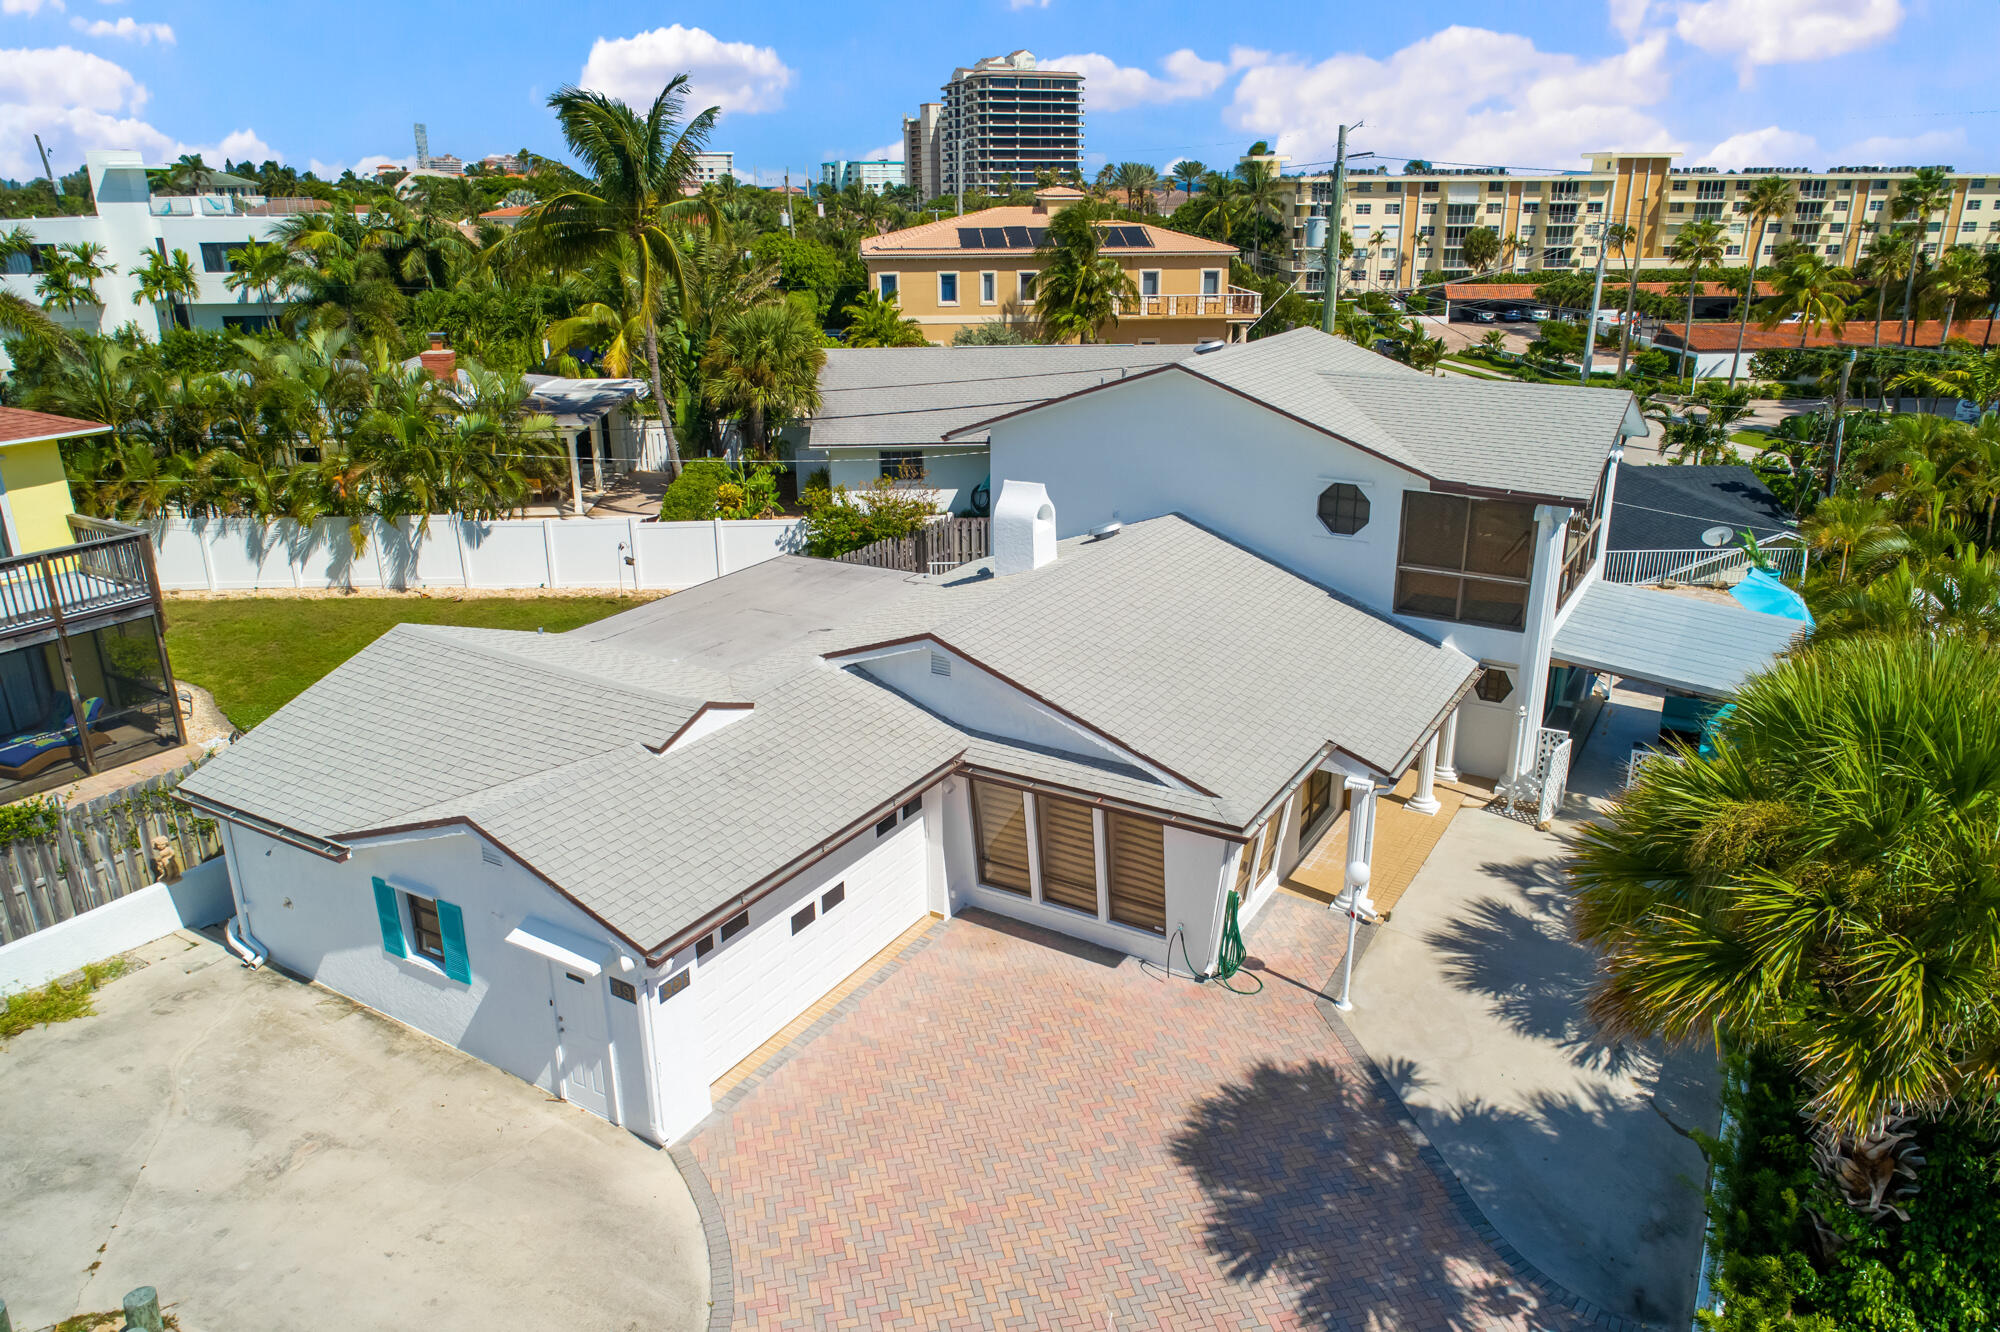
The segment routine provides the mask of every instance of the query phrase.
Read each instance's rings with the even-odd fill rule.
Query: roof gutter
[[[352,849],[345,844],[293,829],[269,819],[177,789],[176,797],[197,811],[218,819],[250,828],[266,836],[342,864],[351,857]]]

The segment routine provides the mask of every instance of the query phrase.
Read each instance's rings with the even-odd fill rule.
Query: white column
[[[1455,753],[1459,718],[1461,709],[1455,708],[1447,717],[1443,725],[1435,772],[1436,779],[1447,782],[1456,782],[1460,775],[1455,765]]]
[[[1540,505],[1536,507],[1536,550],[1531,569],[1531,582],[1524,620],[1520,689],[1522,699],[1503,785],[1513,788],[1524,782],[1533,783],[1540,723],[1545,707],[1565,529],[1572,510],[1564,506]]]
[[[1434,731],[1425,741],[1419,761],[1417,786],[1413,797],[1405,803],[1405,808],[1426,815],[1434,815],[1440,811],[1441,805],[1435,794],[1436,763],[1439,746],[1439,735]]]
[[[1349,821],[1347,863],[1343,890],[1334,904],[1340,910],[1347,911],[1351,897],[1364,914],[1374,915],[1374,905],[1367,892],[1368,881],[1372,876],[1372,854],[1375,810],[1375,785],[1369,778],[1349,777],[1346,784],[1349,800]]]
[[[581,497],[581,484],[575,432],[565,431],[570,476],[572,483],[573,505],[574,512],[580,516],[583,512]]]

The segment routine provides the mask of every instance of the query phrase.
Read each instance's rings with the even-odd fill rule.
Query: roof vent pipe
[[[1194,348],[1194,354],[1203,354],[1217,350],[1227,345],[1226,341],[1219,339],[1205,339],[1198,342]]]
[[[1003,576],[1031,571],[1052,563],[1057,559],[1055,510],[1043,484],[1004,479],[992,513],[991,534],[994,573]]]

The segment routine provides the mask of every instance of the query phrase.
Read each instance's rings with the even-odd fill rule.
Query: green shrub
[[[717,516],[717,489],[730,480],[730,470],[725,460],[711,458],[697,458],[686,461],[680,474],[664,493],[658,521],[684,521],[707,520]]]
[[[1655,378],[1663,378],[1670,373],[1672,366],[1671,358],[1665,351],[1655,348],[1641,352],[1634,358],[1633,367],[1638,374]]]
[[[9,1039],[35,1027],[79,1018],[94,1013],[90,995],[102,985],[124,973],[127,964],[122,957],[86,965],[78,981],[67,985],[58,979],[39,989],[8,995],[0,1012],[0,1040]]]
[[[892,477],[881,477],[858,498],[843,485],[832,490],[810,486],[800,498],[806,512],[802,523],[807,554],[823,558],[833,558],[880,540],[911,535],[935,514],[934,493],[928,489],[900,487]]]

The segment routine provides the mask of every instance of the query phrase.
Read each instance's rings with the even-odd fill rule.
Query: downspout
[[[250,933],[246,902],[236,869],[240,861],[234,843],[231,824],[223,819],[219,825],[225,848],[225,867],[228,871],[232,895],[236,911],[225,927],[225,940],[231,951],[237,954],[250,969],[260,969],[268,959],[269,951]]]

